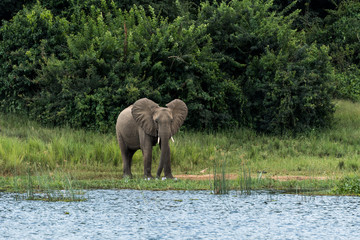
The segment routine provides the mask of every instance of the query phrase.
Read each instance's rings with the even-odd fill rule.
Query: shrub
[[[353,64],[343,71],[337,71],[335,75],[336,85],[335,97],[337,98],[348,99],[354,101],[359,101],[360,99],[360,70],[357,65]]]
[[[360,53],[360,42],[358,33],[360,32],[360,5],[359,1],[351,1],[347,0],[341,2],[336,10],[332,10],[329,15],[325,19],[325,31],[326,43],[330,44],[331,50],[331,54],[333,58],[334,64],[340,69],[346,70],[346,69],[351,63],[358,64],[360,63],[360,58],[358,57]]]
[[[44,56],[52,54],[60,56],[64,50],[63,45],[68,24],[66,20],[55,17],[50,12],[37,4],[31,9],[26,8],[20,11],[10,22],[6,22],[0,29],[0,63],[0,110],[7,112],[25,112],[31,99],[35,93],[41,90],[36,80],[37,72],[41,67],[41,63]]]
[[[289,130],[296,132],[327,124],[333,111],[331,100],[332,71],[326,47],[306,43],[303,32],[292,29],[292,22],[297,18],[298,10],[285,16],[275,11],[272,1],[256,0],[238,0],[209,3],[202,3],[197,19],[177,0],[175,4],[182,15],[170,20],[163,17],[152,7],[145,8],[134,6],[128,11],[119,9],[116,1],[108,0],[88,0],[84,2],[53,0],[45,4],[51,8],[65,4],[68,8],[59,14],[67,18],[55,17],[38,2],[33,8],[20,11],[10,22],[6,22],[1,29],[0,106],[3,111],[25,112],[41,122],[104,131],[112,129],[118,113],[139,98],[146,97],[164,105],[174,98],[180,98],[187,103],[189,110],[186,126],[198,129],[213,129],[246,125],[265,132],[282,133]],[[159,7],[163,4],[149,1]]]
[[[207,30],[213,40],[215,54],[219,54],[220,69],[230,77],[234,79],[234,84],[240,88],[245,102],[237,101],[232,109],[241,109],[240,115],[232,112],[238,122],[243,122],[260,131],[279,133],[289,130],[296,132],[319,126],[326,126],[333,112],[331,101],[332,70],[327,48],[306,45],[303,32],[297,32],[292,29],[292,22],[298,17],[298,10],[285,17],[275,11],[272,1],[258,0],[254,1],[246,0],[240,1],[234,0],[227,3],[223,2],[217,5],[212,5],[208,3],[203,4],[199,16],[199,22],[205,22],[208,26]]]
[[[22,4],[23,6],[25,0],[3,0],[1,1],[0,2],[0,27],[2,24],[2,20],[8,20],[12,18],[22,7]]]
[[[212,128],[227,124],[231,118],[225,103],[226,92],[232,91],[225,83],[217,81],[221,75],[217,63],[211,56],[211,39],[206,33],[205,25],[196,26],[184,18],[178,18],[171,23],[164,19],[155,15],[154,11],[150,9],[152,13],[149,17],[142,7],[135,7],[128,12],[116,10],[110,15],[105,15],[94,7],[89,15],[83,14],[79,18],[81,28],[77,34],[70,34],[67,38],[68,55],[62,60],[54,56],[46,57],[36,80],[41,85],[42,91],[35,96],[31,106],[32,116],[43,122],[58,125],[67,123],[74,127],[83,127],[105,131],[112,128],[119,111],[142,97],[148,97],[164,106],[174,98],[180,98],[187,102],[189,110],[188,125],[197,128]]]
[[[345,177],[345,178],[341,180],[333,190],[333,194],[334,193],[338,195],[360,195],[360,179],[357,177]]]
[[[335,66],[338,70],[336,81],[337,83],[337,97],[347,98],[355,101],[360,99],[360,73],[359,69],[360,65],[360,41],[359,37],[360,25],[360,3],[357,1],[343,1],[335,12],[333,10],[327,19],[327,37],[333,41],[330,43],[331,51],[331,55]]]
[[[334,107],[331,101],[332,91],[331,79],[332,73],[326,46],[319,49],[314,45],[299,48],[295,47],[287,52],[281,52],[277,53],[269,51],[259,59],[254,59],[249,65],[247,74],[248,78],[244,88],[244,93],[248,100],[247,107],[248,115],[250,115],[255,128],[261,131],[276,133],[283,133],[289,130],[297,132],[309,130],[313,127],[327,126],[334,111]]]
[[[359,37],[360,27],[360,5],[359,1],[346,0],[339,3],[337,9],[328,11],[329,13],[323,22],[323,25],[317,26],[311,35],[312,38],[319,43],[329,45],[329,53],[331,57],[331,62],[336,70],[335,83],[336,86],[335,97],[350,99],[355,101],[360,99],[359,90],[360,78],[360,74],[359,70],[360,66],[360,41]]]

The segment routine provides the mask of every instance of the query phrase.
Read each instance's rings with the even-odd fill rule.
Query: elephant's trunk
[[[159,167],[157,171],[157,177],[159,178],[163,169],[164,169],[164,173],[166,178],[173,178],[171,171],[170,158],[170,148],[169,143],[170,137],[163,137],[165,138],[160,137],[161,141],[160,142],[161,151],[160,162]]]

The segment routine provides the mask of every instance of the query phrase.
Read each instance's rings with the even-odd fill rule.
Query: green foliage
[[[0,1],[0,27],[2,24],[2,20],[9,20],[22,8],[22,4],[23,6],[25,0],[4,0]]]
[[[293,20],[297,17],[298,11],[285,17],[272,10],[273,6],[271,1],[234,1],[227,4],[223,2],[218,5],[203,4],[199,19],[208,24],[208,31],[213,40],[215,53],[220,53],[220,69],[236,80],[233,84],[241,88],[245,104],[238,100],[233,106],[233,114],[239,122],[245,122],[259,131],[282,133],[288,130],[297,132],[307,130],[311,128],[328,125],[333,111],[331,100],[332,69],[326,47],[309,46],[305,44],[304,35],[295,31],[291,28]],[[240,114],[235,112],[240,110]]]
[[[10,22],[6,22],[0,30],[1,41],[0,44],[0,76],[0,110],[7,112],[26,112],[28,104],[35,93],[41,90],[36,80],[37,72],[41,67],[41,63],[44,57],[51,54],[60,55],[65,51],[62,44],[65,40],[65,35],[68,24],[66,20],[55,17],[50,12],[39,5],[35,5],[31,10],[26,8],[18,13]]]
[[[120,29],[111,33],[105,19],[99,11],[92,7],[91,17],[83,14],[79,20],[79,28],[76,34],[71,34],[67,36],[67,41],[68,52],[65,58],[59,58],[53,55],[44,58],[41,71],[36,80],[42,87],[42,91],[37,94],[30,105],[32,110],[30,114],[39,120],[45,123],[51,123],[55,125],[68,124],[74,127],[96,128],[103,131],[108,117],[114,118],[115,113],[108,112],[113,109],[108,109],[109,105],[114,105],[116,93],[119,78],[114,71],[125,71],[121,62],[123,47],[123,40],[118,36],[124,33]]]
[[[112,130],[117,116],[120,111],[141,97],[147,97],[163,105],[175,98],[180,98],[187,103],[189,110],[186,126],[197,129],[214,129],[244,125],[264,132],[281,133],[289,131],[298,132],[321,126],[327,126],[334,109],[330,101],[334,77],[327,47],[306,43],[304,32],[293,29],[293,22],[298,19],[299,10],[278,12],[272,1],[255,0],[242,0],[202,2],[197,15],[194,10],[198,2],[193,5],[187,1],[135,1],[133,6],[129,1],[104,0],[100,1],[51,0],[41,1],[18,12],[12,20],[4,23],[0,31],[0,61],[0,107],[3,112],[23,112],[45,124],[62,125],[104,131]],[[343,92],[338,96],[345,96],[350,86],[356,86],[352,75],[340,75],[352,84],[336,84]]]
[[[355,101],[359,101],[360,99],[360,70],[358,66],[356,65],[351,65],[346,70],[342,72],[338,72],[335,74],[336,84],[336,89],[335,96],[338,98],[347,99]]]
[[[331,77],[332,70],[327,53],[327,48],[323,47],[319,49],[313,45],[308,47],[306,45],[301,48],[294,47],[286,52],[281,51],[277,54],[270,51],[259,59],[255,59],[249,64],[248,71],[248,79],[245,86],[245,91],[248,100],[249,114],[252,117],[255,128],[265,132],[282,133],[287,130],[302,131],[310,130],[311,127],[316,127],[327,126],[330,122],[334,107],[331,101],[332,92]]]
[[[339,195],[360,195],[360,179],[357,177],[346,177],[340,181],[335,187],[333,190],[333,193]]]
[[[337,8],[329,11],[329,13],[322,23],[315,24],[308,32],[308,37],[310,41],[316,41],[319,43],[328,45],[332,63],[336,70],[335,80],[336,86],[335,97],[345,98],[357,101],[360,97],[359,93],[360,75],[359,69],[360,67],[360,40],[359,36],[360,28],[360,5],[359,1],[349,0],[345,0],[340,2]]]
[[[106,13],[109,9],[108,6],[114,6],[125,11],[129,11],[134,5],[138,6],[142,6],[147,10],[150,5],[153,8],[157,15],[160,15],[171,20],[173,20],[186,12],[191,12],[191,14],[196,15],[198,6],[202,0],[191,1],[185,0],[165,0],[161,1],[151,0],[80,0],[82,1],[74,0],[2,0],[0,3],[0,26],[1,24],[1,20],[9,20],[21,10],[23,6],[30,8],[35,4],[40,3],[45,8],[51,11],[55,15],[64,17],[70,20],[71,15],[78,13],[83,10],[88,14],[91,10],[91,5],[100,10]]]
[[[220,75],[217,63],[211,60],[211,39],[206,34],[204,25],[197,26],[186,23],[183,18],[178,18],[172,23],[154,14],[148,16],[143,8],[134,7],[130,12],[125,12],[114,10],[111,15],[104,16],[98,9],[93,8],[90,15],[82,14],[79,19],[80,30],[75,34],[71,34],[67,37],[68,55],[63,60],[52,55],[44,58],[41,71],[35,80],[41,85],[42,91],[34,97],[31,105],[31,115],[41,121],[58,125],[67,123],[74,127],[92,128],[105,131],[111,128],[120,110],[131,104],[141,97],[148,97],[163,105],[169,102],[176,97],[183,99],[188,105],[190,113],[188,123],[194,127],[213,127],[217,125],[225,124],[230,117],[226,110],[227,106],[221,103],[225,97],[224,89],[228,87],[217,81]]]
[[[326,37],[328,37],[328,42],[330,39],[330,46],[333,52],[332,54],[334,62],[340,69],[345,68],[351,63],[359,64],[360,62],[359,56],[360,50],[360,42],[358,34],[360,30],[360,3],[357,1],[343,1],[336,10],[330,11],[329,16],[325,19],[326,29]]]

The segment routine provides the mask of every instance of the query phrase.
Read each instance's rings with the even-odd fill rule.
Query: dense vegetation
[[[180,98],[186,102],[189,108],[189,117],[184,126],[195,129],[216,129],[222,127],[247,126],[262,132],[278,133],[307,131],[316,127],[330,126],[334,111],[333,98],[360,99],[360,42],[358,33],[360,29],[360,3],[354,0],[326,1],[320,8],[311,1],[300,1],[296,2],[252,0],[212,1],[156,1],[76,0],[26,1],[5,0],[0,3],[0,16],[3,20],[0,29],[0,112],[25,114],[42,123],[52,125],[65,125],[105,132],[114,128],[114,123],[119,112],[138,98],[147,97],[163,105],[175,98]]]

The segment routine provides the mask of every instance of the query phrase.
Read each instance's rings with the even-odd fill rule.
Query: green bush
[[[339,3],[337,9],[329,11],[329,13],[322,23],[315,26],[309,35],[312,40],[329,46],[329,54],[331,57],[332,64],[336,70],[335,83],[336,86],[335,97],[350,99],[355,101],[360,99],[359,90],[360,78],[360,74],[359,70],[360,66],[360,40],[359,36],[360,28],[360,5],[359,1],[349,0],[344,0]]]
[[[235,110],[232,115],[240,122],[244,122],[260,131],[279,133],[289,130],[297,132],[320,126],[326,126],[333,112],[333,106],[331,100],[332,69],[326,47],[318,47],[314,45],[306,46],[303,32],[297,32],[292,29],[292,22],[298,17],[298,11],[292,13],[285,17],[273,10],[272,1],[234,0],[228,3],[223,2],[219,5],[203,4],[199,15],[199,21],[208,24],[208,32],[213,40],[215,54],[219,54],[220,69],[235,80],[235,85],[239,86],[246,102],[237,101],[234,106],[242,114],[236,114]]]
[[[345,177],[345,178],[341,180],[333,190],[333,194],[334,193],[338,195],[360,195],[360,179],[357,177]]]
[[[116,71],[122,72],[121,56],[123,44],[123,40],[118,38],[119,34],[123,34],[121,28],[111,32],[101,12],[93,7],[92,12],[88,17],[83,13],[77,17],[79,22],[71,24],[77,25],[78,30],[78,34],[69,34],[65,41],[66,46],[68,50],[65,58],[59,58],[53,55],[44,58],[41,70],[36,78],[42,89],[32,100],[30,114],[36,119],[44,123],[50,123],[54,125],[59,125],[68,124],[73,127],[82,127],[103,130],[107,128],[104,124],[106,124],[109,117],[115,117],[110,111],[107,106],[114,106],[115,102],[112,98],[116,96],[116,85],[119,81],[119,77],[113,72]]]
[[[340,71],[336,72],[335,77],[336,81],[336,86],[335,97],[337,98],[348,99],[354,101],[359,101],[360,99],[360,70],[357,65],[354,64],[350,66],[344,71]]]
[[[165,0],[161,1],[151,0],[80,0],[82,1],[74,0],[2,0],[0,3],[0,26],[1,24],[1,20],[8,20],[18,12],[24,5],[29,8],[30,8],[37,3],[39,3],[45,8],[51,11],[55,16],[69,17],[76,12],[82,10],[89,14],[91,6],[93,6],[107,13],[108,6],[115,6],[120,9],[128,11],[135,5],[138,6],[142,6],[147,10],[149,5],[155,10],[156,14],[172,20],[186,12],[190,12],[195,15],[201,0],[190,1],[188,0]]]
[[[7,112],[24,112],[43,123],[55,125],[65,125],[102,131],[112,130],[117,116],[120,111],[141,97],[148,97],[163,105],[175,98],[180,98],[187,103],[189,110],[186,126],[197,129],[213,129],[246,125],[265,132],[282,133],[286,131],[297,132],[328,124],[333,112],[331,101],[333,74],[327,47],[306,44],[303,32],[294,30],[292,22],[298,17],[298,11],[289,14],[277,13],[272,1],[256,0],[236,0],[217,3],[203,2],[197,16],[187,1],[168,1],[161,3],[150,1],[137,1],[157,7],[128,6],[126,2],[108,0],[67,1],[54,0],[46,2],[39,1],[34,7],[21,10],[10,22],[5,22],[1,29],[0,110]],[[160,13],[167,2],[173,6],[170,13]],[[55,15],[40,4],[51,8]],[[59,6],[64,6],[65,11],[59,11]]]
[[[43,8],[39,5],[35,5],[32,9],[25,8],[16,15],[10,22],[6,22],[0,29],[0,63],[0,110],[7,112],[27,112],[28,104],[35,93],[41,90],[36,80],[38,70],[40,70],[42,61],[45,56],[52,54],[60,56],[67,50],[63,46],[68,25],[66,20],[53,16],[50,11]]]
[[[155,15],[154,11],[150,8],[151,15],[146,15],[145,9],[135,7],[128,12],[114,10],[111,15],[103,16],[102,12],[93,7],[89,15],[78,16],[81,28],[77,34],[70,34],[67,38],[68,55],[62,60],[53,56],[46,57],[36,80],[41,86],[42,91],[35,96],[31,104],[31,115],[44,123],[61,124],[69,124],[74,127],[81,127],[97,129],[103,131],[111,129],[120,110],[131,104],[141,97],[148,97],[164,106],[174,98],[180,98],[187,102],[189,110],[188,125],[197,128],[211,128],[228,124],[231,117],[224,102],[229,86],[217,80],[221,77],[217,62],[211,57],[211,39],[206,33],[205,25],[196,26],[184,18],[178,18],[171,23],[164,19]]]
[[[295,47],[287,52],[283,52],[275,53],[270,51],[265,55],[258,59],[254,59],[249,65],[247,74],[248,78],[244,88],[244,93],[248,100],[247,107],[255,128],[261,131],[276,133],[283,133],[288,130],[295,131],[306,131],[314,127],[327,126],[330,122],[334,107],[331,100],[332,92],[332,72],[326,47],[318,48],[313,45],[300,48]]]
[[[2,24],[2,20],[8,20],[12,18],[21,8],[22,10],[22,5],[23,5],[25,0],[4,0],[0,1],[0,27]]]
[[[327,43],[331,46],[331,54],[333,58],[334,63],[336,67],[343,70],[353,63],[358,65],[360,62],[359,53],[360,55],[360,42],[359,38],[360,26],[360,5],[359,1],[355,1],[345,0],[347,1],[342,1],[336,10],[332,10],[329,15],[325,19],[325,34]]]

